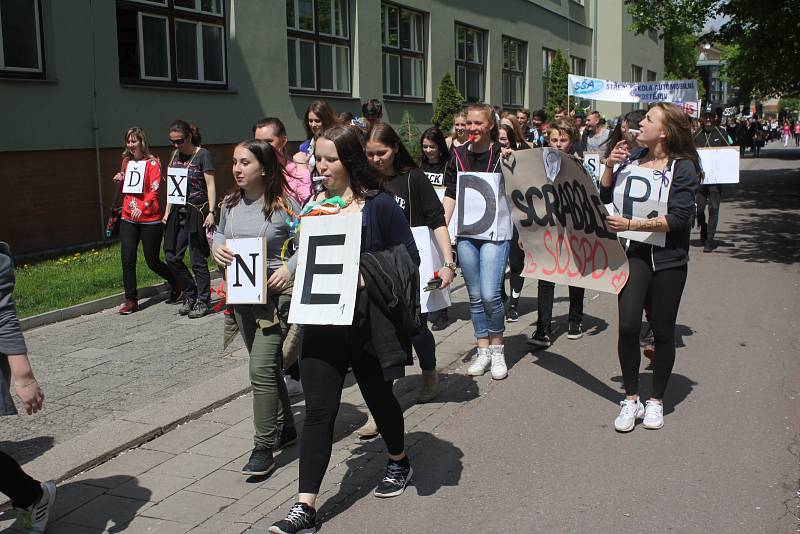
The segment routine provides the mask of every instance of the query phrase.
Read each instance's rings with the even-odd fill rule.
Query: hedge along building
[[[403,0],[399,2],[344,0],[19,0],[0,3],[0,96],[4,128],[0,132],[0,192],[8,201],[0,219],[1,238],[10,242],[17,255],[100,241],[105,218],[114,195],[111,177],[119,170],[123,131],[131,125],[143,126],[156,153],[165,167],[171,154],[166,131],[171,120],[179,117],[200,126],[204,145],[214,155],[218,197],[232,186],[230,162],[233,145],[249,136],[252,123],[263,116],[279,116],[287,125],[290,141],[303,140],[302,116],[312,99],[326,98],[337,112],[349,111],[359,115],[361,101],[377,97],[384,101],[384,120],[397,123],[407,109],[423,129],[431,119],[438,81],[449,71],[468,100],[482,100],[507,108],[541,108],[545,99],[547,65],[558,47],[567,53],[574,72],[613,79],[618,73],[595,68],[594,52],[622,57],[636,53],[647,37],[606,38],[606,27],[594,32],[600,18],[607,24],[606,1],[618,6],[613,32],[624,31],[622,0],[604,0],[602,14],[594,0],[504,0],[501,4],[477,0]],[[651,67],[661,73],[661,51]]]

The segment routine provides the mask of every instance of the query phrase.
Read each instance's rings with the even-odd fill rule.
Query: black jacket
[[[366,298],[358,298],[359,316],[368,322],[369,338],[363,349],[377,357],[382,367],[385,380],[393,380],[404,376],[404,366],[413,364],[411,353],[411,339],[417,332],[420,327],[419,277],[418,262],[413,259],[404,245],[398,245],[379,251],[369,251],[361,254],[359,270],[364,279]]]
[[[695,212],[695,196],[701,179],[692,161],[687,159],[669,160],[668,167],[673,169],[670,185],[666,219],[669,227],[664,248],[631,240],[626,254],[630,257],[634,256],[646,259],[654,271],[684,266],[689,262],[689,241],[691,225]],[[605,187],[600,183],[600,197],[604,204],[612,203],[614,186],[612,181],[612,187]],[[636,152],[638,159],[646,155],[647,149]],[[614,172],[614,183],[619,172],[624,166]]]

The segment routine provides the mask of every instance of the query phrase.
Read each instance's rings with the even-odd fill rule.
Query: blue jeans
[[[511,241],[492,242],[466,238],[458,238],[457,243],[458,257],[469,295],[471,317],[476,338],[486,338],[492,335],[500,335],[504,332],[505,314],[501,292]]]

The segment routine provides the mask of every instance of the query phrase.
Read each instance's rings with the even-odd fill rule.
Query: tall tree
[[[772,0],[768,2],[760,2],[752,0],[624,0],[634,20],[633,29],[639,33],[652,29],[659,31],[663,35],[686,33],[701,35],[700,39],[730,46],[726,59],[725,74],[732,83],[739,87],[740,94],[760,98],[782,95],[800,95],[800,43],[798,25],[800,18],[800,2],[796,0]],[[705,22],[715,17],[722,22],[721,27],[702,34]]]
[[[447,135],[453,127],[454,115],[464,107],[464,98],[453,81],[449,71],[443,77],[439,84],[436,102],[434,108],[434,113],[431,120],[432,124],[436,125]]]
[[[419,161],[422,155],[420,142],[421,133],[412,115],[406,110],[405,110],[397,131],[403,143],[410,154],[415,161]]]
[[[561,107],[567,110],[568,98],[568,76],[570,72],[569,66],[565,58],[560,49],[557,49],[549,67],[548,76],[547,97],[546,110],[548,117],[553,117],[556,108]]]

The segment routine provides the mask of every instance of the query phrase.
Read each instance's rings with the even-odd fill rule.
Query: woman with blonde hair
[[[675,326],[679,306],[686,280],[691,223],[695,208],[695,196],[702,174],[698,153],[693,144],[689,121],[681,107],[670,103],[655,103],[640,123],[636,142],[645,148],[634,152],[625,140],[619,141],[608,156],[600,183],[600,198],[605,203],[612,203],[614,184],[620,172],[630,164],[652,169],[662,176],[656,187],[668,188],[667,214],[653,218],[630,218],[619,215],[609,215],[605,221],[610,231],[619,232],[630,230],[667,233],[664,247],[634,241],[628,242],[629,279],[618,297],[619,327],[618,353],[626,396],[614,424],[618,432],[632,431],[637,419],[644,419],[643,427],[656,430],[663,426],[663,399],[675,360]],[[644,406],[639,400],[640,334],[643,308],[650,306],[650,323],[654,333],[653,384],[651,397]]]
[[[125,147],[122,153],[122,162],[120,170],[114,177],[115,184],[121,193],[127,166],[131,162],[146,161],[141,193],[123,193],[120,229],[121,253],[125,302],[119,310],[120,314],[127,315],[138,311],[137,279],[136,274],[138,246],[141,241],[146,262],[149,268],[169,283],[171,287],[169,302],[176,302],[180,294],[180,287],[175,276],[160,258],[162,231],[161,216],[158,198],[161,175],[160,162],[150,151],[144,130],[138,127],[131,127],[126,132],[124,138]]]
[[[450,135],[446,141],[452,152],[454,148],[464,145],[468,142],[470,136],[466,126],[466,120],[467,116],[466,111],[460,111],[455,114],[454,119],[453,127]]]

